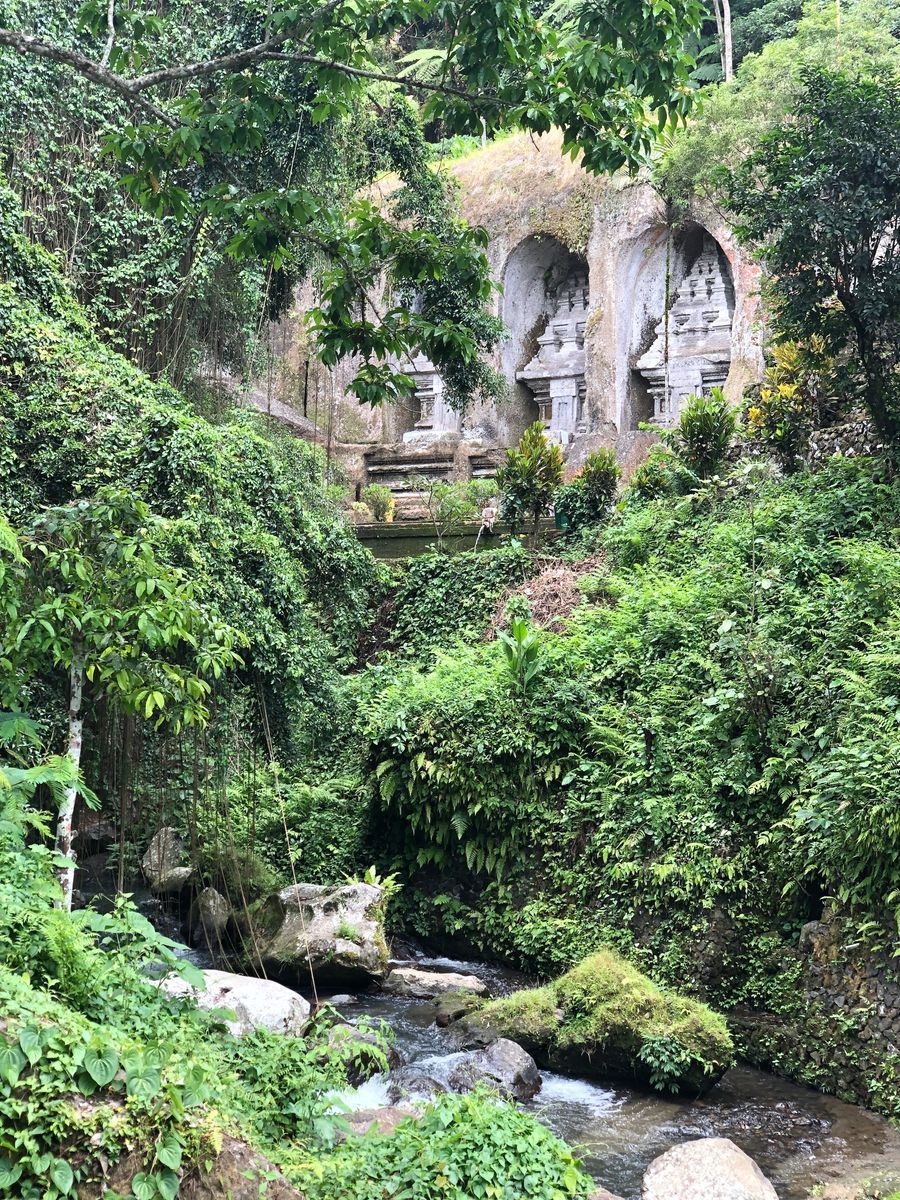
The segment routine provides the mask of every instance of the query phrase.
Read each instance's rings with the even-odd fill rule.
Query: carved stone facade
[[[731,363],[731,339],[734,299],[727,262],[723,253],[710,235],[705,234],[700,254],[688,268],[655,329],[655,338],[650,348],[636,360],[635,367],[646,382],[654,404],[651,422],[665,427],[676,423],[682,407],[691,395],[708,395],[712,387],[724,387]]]
[[[555,294],[547,296],[549,316],[544,332],[539,336],[537,353],[516,375],[516,379],[530,389],[538,406],[539,417],[555,440],[567,444],[579,430],[584,433],[585,367],[585,334],[589,302],[587,272],[568,276]]]
[[[644,181],[623,176],[593,179],[560,153],[560,139],[552,134],[536,139],[516,135],[448,165],[459,181],[462,215],[489,230],[488,258],[498,286],[494,308],[508,331],[492,360],[507,382],[507,396],[459,414],[448,405],[440,375],[422,354],[409,365],[416,393],[401,404],[365,412],[337,383],[327,443],[359,485],[379,478],[404,497],[414,474],[433,473],[450,479],[489,475],[528,425],[540,417],[563,449],[569,474],[579,469],[588,453],[602,446],[614,448],[626,475],[641,461],[654,438],[640,426],[673,424],[687,396],[720,385],[734,402],[762,373],[757,268],[746,258],[715,211],[698,206],[673,225],[659,195]]]

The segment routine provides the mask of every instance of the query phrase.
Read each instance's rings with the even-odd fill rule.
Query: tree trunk
[[[730,0],[721,0],[722,18],[722,55],[724,77],[726,81],[732,80],[733,74],[732,23],[731,19]]]
[[[70,694],[68,718],[68,741],[67,754],[77,772],[80,768],[82,745],[83,723],[81,711],[84,671],[84,656],[77,652],[73,656],[70,671]],[[57,853],[73,861],[74,856],[72,825],[78,789],[76,782],[66,789],[59,811],[55,846]],[[71,911],[75,869],[73,865],[59,868],[59,877],[63,892],[62,905],[67,911]]]

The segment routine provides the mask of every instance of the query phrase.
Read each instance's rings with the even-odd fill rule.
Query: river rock
[[[483,1050],[464,1054],[449,1075],[449,1084],[453,1091],[469,1091],[484,1082],[496,1086],[504,1096],[520,1101],[530,1100],[540,1089],[542,1081],[534,1060],[520,1045],[508,1039],[499,1038]]]
[[[231,1033],[238,1037],[260,1027],[277,1033],[295,1036],[301,1035],[309,1019],[311,1006],[303,997],[274,981],[213,970],[203,971],[206,984],[205,990],[196,989],[178,976],[168,976],[159,982],[159,986],[166,995],[173,997],[190,997],[203,1010],[224,1008],[234,1011],[234,1019],[225,1022]]]
[[[224,933],[233,911],[228,901],[214,887],[206,887],[199,894],[191,905],[188,918],[188,934],[191,946],[207,946],[211,951],[220,948]]]
[[[464,1046],[485,1047],[498,1037],[514,1040],[532,1055],[542,1069],[602,1079],[617,1078],[693,1097],[701,1096],[713,1086],[732,1063],[734,1050],[725,1019],[694,999],[660,988],[613,950],[606,949],[592,955],[550,984],[541,988],[524,989],[488,1003],[458,1023],[459,1042]],[[659,1037],[670,1039],[680,1051],[678,1070],[662,1081],[653,1061]]]
[[[152,838],[142,860],[142,868],[152,891],[156,894],[178,892],[186,885],[193,875],[192,867],[183,864],[184,846],[176,830],[171,827],[161,827]]]
[[[303,884],[290,886],[269,897],[253,914],[251,944],[255,946],[263,964],[274,973],[307,981],[311,967],[318,982],[369,983],[382,980],[388,959],[388,951],[383,928],[383,889],[377,885],[355,883],[334,888]]]
[[[487,994],[488,990],[484,982],[474,975],[466,975],[449,972],[436,972],[411,968],[397,968],[390,971],[383,985],[385,991],[396,995],[427,999],[449,992],[467,992],[482,996]]]
[[[438,1027],[446,1027],[478,1009],[483,1002],[482,998],[469,992],[449,992],[435,998],[435,1022]]]
[[[777,1193],[753,1159],[729,1139],[712,1137],[683,1143],[674,1147],[653,1161],[644,1176],[642,1187],[642,1200],[777,1200]]]
[[[622,1198],[610,1192],[602,1186],[598,1186],[589,1195],[588,1200],[622,1200]]]
[[[343,1119],[350,1128],[350,1132],[357,1135],[362,1135],[373,1129],[381,1134],[391,1134],[401,1122],[407,1119],[418,1119],[421,1115],[421,1109],[393,1105],[380,1108],[363,1110],[346,1114]]]

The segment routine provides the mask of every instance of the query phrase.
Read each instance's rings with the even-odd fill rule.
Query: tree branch
[[[21,54],[34,56],[70,67],[92,82],[108,88],[150,114],[157,120],[172,128],[178,128],[178,122],[168,114],[135,91],[131,84],[104,66],[97,63],[77,51],[64,48],[44,41],[34,35],[23,33],[0,27],[0,46],[6,46]]]
[[[161,69],[130,80],[129,85],[134,91],[141,91],[170,82],[178,82],[224,72],[240,70],[253,62],[262,60],[289,40],[303,40],[313,24],[312,19],[303,30],[289,29],[252,46],[210,60]],[[329,0],[314,13],[314,20],[322,20],[341,4],[344,0]]]
[[[478,95],[446,84],[424,82],[419,80],[403,78],[351,66],[335,60],[325,60],[312,55],[308,55],[283,52],[271,52],[264,55],[267,60],[297,62],[308,65],[340,71],[351,76],[395,85],[403,89],[412,90],[422,90],[460,98],[474,104],[490,104],[511,107],[511,103],[491,94]]]

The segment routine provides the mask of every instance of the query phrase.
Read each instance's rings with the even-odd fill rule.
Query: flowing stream
[[[666,1098],[616,1083],[609,1086],[544,1072],[542,1090],[524,1107],[578,1150],[588,1171],[609,1190],[629,1200],[638,1200],[643,1172],[654,1158],[678,1142],[706,1136],[727,1136],[753,1157],[773,1183],[782,1200],[805,1200],[819,1184],[854,1183],[893,1170],[900,1178],[900,1132],[875,1114],[766,1073],[742,1067],[731,1070],[703,1100],[687,1101]],[[440,1084],[446,1081],[456,1049],[451,1030],[436,1028],[432,1003],[373,993],[341,1006],[342,1015],[351,1021],[364,1018],[388,1023],[407,1066],[416,1066],[406,1077],[424,1076]],[[481,964],[419,958],[406,965],[480,975],[495,994],[510,990],[510,974]],[[354,1107],[364,1109],[392,1103],[388,1078],[375,1076],[349,1097]]]

